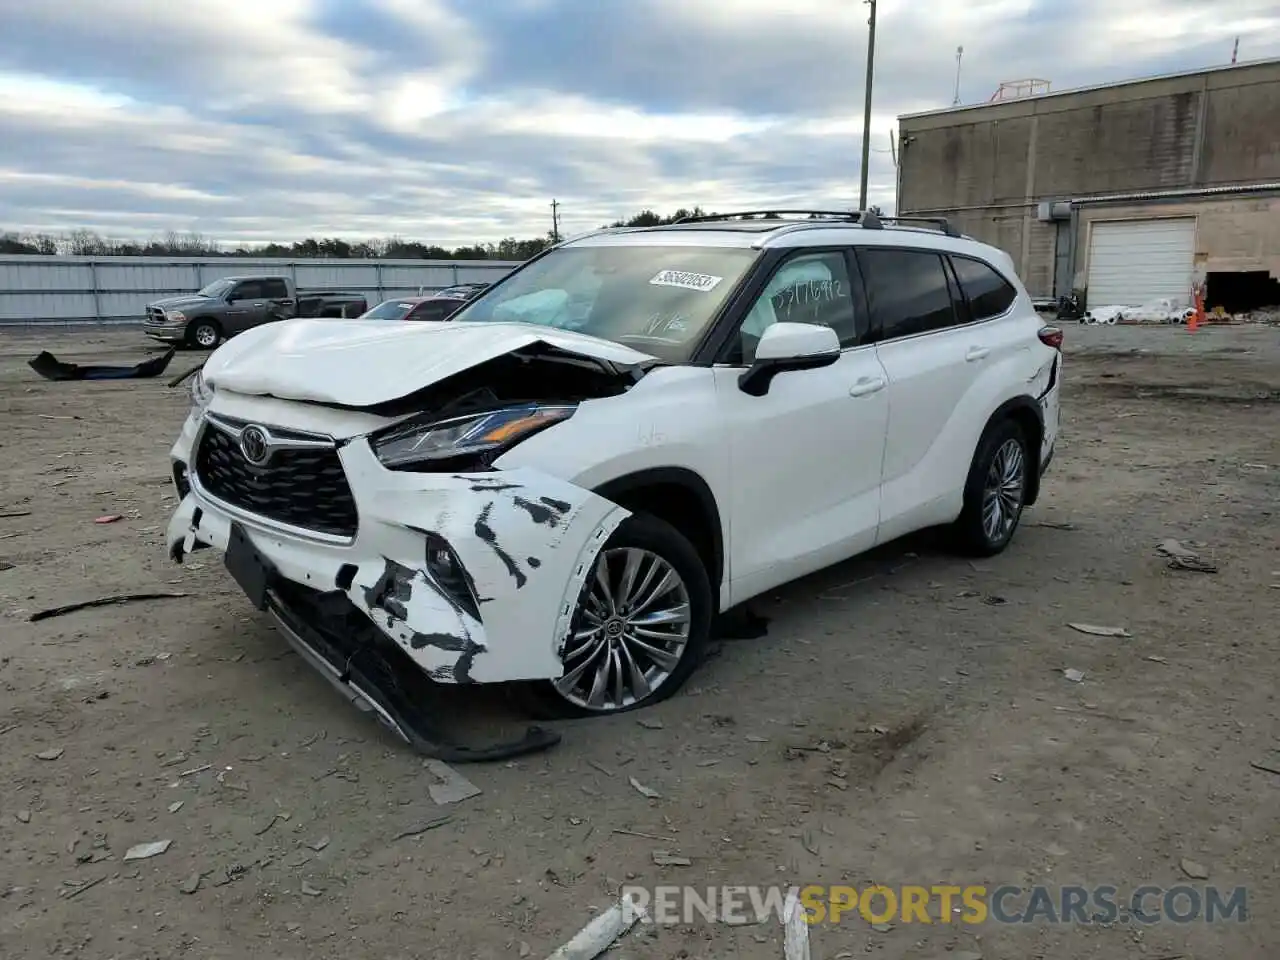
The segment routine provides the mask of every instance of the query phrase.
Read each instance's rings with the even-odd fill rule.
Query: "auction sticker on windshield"
[[[663,270],[648,282],[652,285],[658,285],[682,288],[703,292],[707,292],[715,288],[724,279],[721,277],[674,270]]]

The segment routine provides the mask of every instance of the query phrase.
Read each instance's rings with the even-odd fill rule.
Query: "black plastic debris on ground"
[[[176,352],[176,348],[171,348],[161,356],[152,358],[131,367],[104,365],[80,365],[59,360],[51,353],[43,351],[27,363],[39,375],[51,381],[103,380],[153,378],[164,372]]]
[[[144,601],[164,599],[181,599],[190,595],[182,592],[152,592],[112,596],[74,603],[42,610],[28,616],[28,622],[36,622],[91,608]]]

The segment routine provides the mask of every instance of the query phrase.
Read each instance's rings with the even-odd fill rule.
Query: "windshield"
[[[416,304],[412,302],[401,300],[388,300],[381,303],[361,316],[362,319],[375,319],[402,320]]]
[[[747,248],[629,245],[568,247],[554,250],[504,280],[454,315],[453,322],[522,322],[583,333],[620,343],[671,362],[688,361],[718,310],[759,253]]]
[[[211,283],[199,291],[197,295],[216,299],[222,296],[233,284],[232,280],[224,278]]]

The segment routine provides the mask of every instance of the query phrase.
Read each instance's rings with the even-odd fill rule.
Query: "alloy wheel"
[[[982,523],[984,535],[991,544],[998,544],[1009,536],[1019,517],[1022,506],[1026,482],[1026,461],[1022,445],[1017,439],[1009,438],[998,448],[989,468],[983,492],[982,511]]]
[[[202,347],[209,348],[213,347],[217,343],[218,337],[218,331],[211,326],[205,324],[197,327],[195,331],[195,339],[197,344]]]
[[[635,547],[620,547],[603,550],[597,561],[592,578],[579,605],[563,655],[564,675],[552,684],[561,697],[577,707],[600,714],[625,709],[649,698],[670,679],[685,653],[692,626],[689,589],[678,572],[666,559],[651,551]]]

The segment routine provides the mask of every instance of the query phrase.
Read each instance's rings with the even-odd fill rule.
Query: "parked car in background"
[[[1025,507],[1035,503],[1058,436],[1063,334],[1040,319],[1007,253],[962,235],[944,220],[927,227],[871,213],[800,212],[795,219],[694,218],[674,225],[597,232],[563,243],[522,265],[445,323],[384,325],[296,320],[255,331],[215,352],[192,382],[193,408],[171,453],[179,504],[166,533],[172,558],[211,546],[256,607],[271,612],[289,640],[349,698],[420,747],[432,746],[432,692],[442,685],[513,682],[539,714],[602,715],[654,704],[678,690],[707,650],[715,615],[791,581],[919,529],[946,525],[961,552],[990,557],[1009,547]]]
[[[207,349],[213,349],[224,339],[266,322],[294,317],[356,317],[367,310],[367,301],[363,294],[319,289],[296,289],[291,278],[283,276],[239,276],[216,280],[194,294],[163,299],[147,304],[143,327],[145,334],[153,339]]]
[[[438,322],[448,319],[470,300],[478,296],[489,284],[467,284],[452,287],[427,295],[391,299],[384,301],[361,316],[360,319],[376,319]]]

